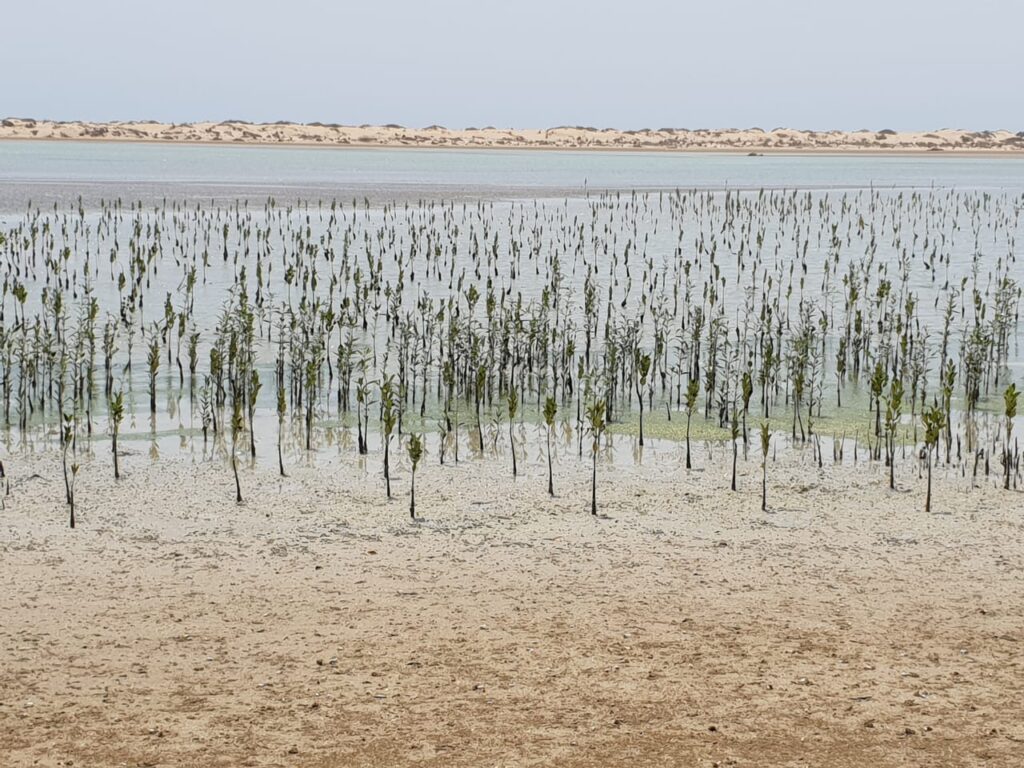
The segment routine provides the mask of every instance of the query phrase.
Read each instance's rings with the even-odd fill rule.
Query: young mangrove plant
[[[1012,382],[1005,391],[1004,396],[1005,436],[1003,455],[1004,475],[1004,489],[1009,491],[1015,452],[1013,449],[1012,438],[1013,423],[1017,413],[1020,393]]]
[[[279,468],[279,476],[286,477],[283,461],[283,441],[285,425],[285,421],[287,413],[287,401],[284,386],[278,385],[277,392],[277,398],[276,411],[278,419],[277,449]]]
[[[690,433],[691,421],[696,408],[700,385],[698,378],[691,378],[687,384],[686,397],[686,414],[687,416],[685,438],[686,438],[686,470],[692,470]]]
[[[753,379],[748,371],[744,371],[741,380],[742,414],[742,434],[744,450],[744,460],[746,461],[748,457],[748,450],[749,438],[747,424],[747,419],[749,411],[750,401],[753,391]]]
[[[554,429],[557,412],[557,405],[554,397],[550,396],[546,397],[543,414],[544,416],[547,446],[548,482],[548,490],[549,496],[554,497],[553,478],[552,451],[552,434]]]
[[[897,378],[891,381],[886,405],[885,430],[886,461],[889,471],[889,490],[895,490],[895,459],[897,432],[902,416],[902,406],[904,394],[904,387],[902,381]]]
[[[644,401],[647,387],[647,383],[651,368],[651,356],[637,350],[635,356],[635,364],[636,370],[635,385],[639,409],[639,444],[642,448],[644,444],[643,418],[644,414]]]
[[[410,505],[409,509],[411,519],[416,520],[415,486],[416,474],[419,463],[423,455],[424,447],[422,437],[414,433],[409,436],[407,448],[411,466]]]
[[[482,405],[484,397],[484,390],[487,380],[487,370],[482,364],[476,369],[475,385],[473,389],[475,406],[478,441],[478,448],[482,454],[484,448],[481,415]]]
[[[381,406],[381,418],[384,458],[383,467],[387,498],[391,499],[392,495],[391,488],[390,461],[390,444],[397,421],[397,410],[395,402],[394,384],[393,379],[389,375],[380,386]]]
[[[511,389],[507,396],[507,403],[509,422],[509,436],[512,461],[513,477],[517,477],[518,473],[517,464],[515,439],[514,436],[514,421],[516,417],[518,409],[518,396],[515,389]]]
[[[150,339],[148,351],[149,396],[150,408],[151,416],[155,417],[157,408],[157,390],[156,379],[160,364],[160,354],[159,337],[155,328]]]
[[[62,462],[66,495],[66,501],[70,510],[70,528],[74,529],[76,525],[74,488],[79,466],[73,459],[69,465],[69,453],[72,449],[76,428],[73,414],[63,413],[62,439],[63,443]]]
[[[242,402],[240,397],[234,397],[232,407],[230,460],[236,488],[236,503],[240,504],[243,503],[237,464],[237,446],[239,438],[245,427]]]
[[[601,438],[606,427],[605,416],[605,401],[601,399],[594,399],[587,408],[587,414],[592,440],[592,455],[591,514],[597,516],[597,496],[596,491],[597,461]]]
[[[940,436],[946,425],[945,414],[941,408],[933,404],[922,413],[922,418],[924,429],[925,450],[923,457],[927,464],[927,486],[925,512],[931,512],[932,492],[932,467],[935,461],[934,455],[937,449]]]
[[[248,418],[248,426],[251,460],[255,463],[256,456],[255,427],[255,416],[259,393],[262,387],[260,377],[257,371],[253,367],[250,371],[249,385],[247,389],[246,403]]]
[[[768,421],[762,421],[760,427],[761,464],[762,472],[762,489],[761,512],[767,511],[767,463],[770,446],[771,434]]]
[[[366,455],[368,451],[367,435],[368,427],[371,392],[369,383],[360,377],[357,382],[356,388],[357,406],[357,427],[358,431],[357,440],[357,448],[359,455]]]
[[[741,433],[738,412],[733,407],[730,422],[730,432],[732,448],[732,463],[731,490],[735,492],[737,489],[737,471],[738,449],[738,443]]]
[[[111,399],[109,405],[109,413],[112,444],[112,451],[115,481],[120,479],[118,448],[118,438],[120,426],[124,417],[124,405],[123,392],[118,390]]]

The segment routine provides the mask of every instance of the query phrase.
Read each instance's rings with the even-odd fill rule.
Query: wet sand
[[[4,457],[13,490],[0,517],[0,757],[2,766],[676,765],[711,766],[1018,766],[1024,747],[1024,495],[938,469],[934,514],[923,512],[924,484],[909,460],[899,466],[900,492],[889,492],[879,466],[816,468],[809,452],[781,453],[769,467],[769,514],[760,512],[760,464],[740,462],[740,492],[731,494],[725,448],[700,446],[697,470],[686,473],[678,448],[645,454],[642,465],[599,469],[600,517],[588,515],[588,467],[569,456],[556,466],[556,499],[548,499],[542,457],[531,454],[524,475],[513,481],[507,455],[440,467],[432,455],[417,477],[420,522],[407,519],[408,468],[399,464],[393,501],[385,501],[382,479],[348,451],[325,467],[293,467],[282,481],[270,467],[243,470],[244,505],[235,505],[230,471],[221,463],[168,457],[152,464],[144,449],[124,458],[125,478],[116,486],[104,452],[82,462],[77,530],[68,530],[59,456]]]

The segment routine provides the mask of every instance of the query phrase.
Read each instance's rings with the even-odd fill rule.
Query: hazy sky
[[[4,31],[0,52],[0,115],[63,119],[153,119],[172,122],[231,119],[463,126],[544,127],[566,124],[638,128],[758,127],[927,129],[947,127],[1024,130],[1024,98],[1021,94],[1024,0],[735,0],[731,1],[584,0],[388,0],[166,0],[6,0],[2,16]]]

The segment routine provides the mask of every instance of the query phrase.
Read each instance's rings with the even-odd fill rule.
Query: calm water
[[[27,200],[42,204],[69,200],[81,194],[86,201],[115,197],[127,200],[171,198],[208,200],[316,197],[368,197],[375,201],[426,197],[456,199],[582,195],[586,189],[779,189],[950,187],[1024,192],[1024,158],[909,156],[749,156],[716,154],[502,150],[491,151],[207,146],[118,143],[0,141],[0,210],[22,210]]]
[[[178,305],[184,265],[195,264],[212,231],[213,261],[203,270],[193,322],[202,335],[201,356],[205,362],[211,332],[237,274],[237,259],[219,259],[219,227],[229,227],[232,254],[240,248],[239,222],[218,207],[248,199],[246,226],[264,227],[277,281],[294,256],[284,256],[307,227],[315,241],[327,233],[339,243],[347,230],[355,264],[366,262],[380,233],[393,232],[398,252],[413,242],[415,231],[430,231],[459,250],[452,260],[461,271],[477,239],[501,238],[501,285],[511,286],[528,301],[537,301],[548,283],[547,272],[507,274],[510,231],[538,254],[563,253],[569,314],[582,324],[580,300],[587,258],[598,259],[600,296],[614,290],[613,308],[625,318],[650,291],[646,270],[630,275],[627,261],[615,260],[611,270],[597,251],[600,243],[620,252],[628,239],[652,258],[650,278],[658,275],[663,296],[672,298],[664,280],[680,286],[682,262],[673,255],[680,246],[688,259],[696,241],[721,239],[722,253],[740,253],[763,228],[765,261],[782,279],[798,232],[811,237],[805,281],[813,294],[831,260],[830,227],[838,222],[845,239],[839,276],[859,260],[875,236],[851,229],[860,215],[879,230],[879,262],[895,268],[900,251],[911,246],[913,263],[907,287],[921,298],[920,321],[937,328],[947,285],[969,275],[975,250],[986,251],[979,265],[989,273],[1024,234],[1019,214],[1024,204],[1024,159],[920,156],[763,156],[649,153],[284,148],[71,142],[0,142],[0,227],[22,226],[29,201],[47,217],[55,202],[63,217],[82,197],[87,232],[68,232],[55,214],[52,219],[57,248],[69,245],[77,265],[83,250],[103,259],[118,244],[117,233],[101,226],[100,200],[202,203],[205,219],[174,224],[150,208],[141,219],[146,230],[159,219],[164,230],[165,266],[154,280],[146,313],[137,317],[136,361],[143,353],[141,333],[160,317],[163,296],[173,294]],[[766,211],[749,216],[747,231],[725,212],[723,193],[714,195],[709,207],[691,202],[675,216],[657,194],[626,210],[617,202],[595,203],[598,191],[605,190],[743,190],[745,200],[754,201],[759,189],[811,191],[815,204],[799,217],[777,218]],[[171,369],[161,371],[162,411],[151,429],[172,447],[196,429],[195,409]],[[421,254],[406,265],[417,278],[406,283],[401,309],[414,314],[424,294],[439,300],[451,293],[451,271],[433,272]],[[736,318],[753,275],[739,271],[734,256],[719,259],[729,317]],[[452,207],[447,223],[431,208],[362,210],[363,197],[374,203],[423,200],[494,201],[483,209]],[[337,199],[346,203],[347,218],[331,226],[326,208],[312,205],[270,221],[263,203],[270,196],[280,203]],[[128,432],[146,431],[145,366],[137,365],[126,379],[130,396]],[[103,316],[116,316],[120,297],[113,264],[92,275]],[[917,237],[940,244],[949,261],[938,276],[924,266],[928,250]],[[948,190],[969,193],[972,202],[994,199],[993,209],[977,219]],[[274,391],[267,385],[261,396],[261,422],[274,434]],[[837,277],[822,309],[840,315],[841,292]],[[1008,360],[1012,377],[1022,369],[1018,331]],[[261,356],[263,374],[270,379],[275,352],[268,343]],[[41,284],[30,281],[29,312],[38,311]],[[398,281],[398,265],[389,258],[382,265],[382,278]],[[360,339],[369,346],[386,343],[387,327]],[[697,289],[707,281],[703,259],[693,261]],[[892,241],[894,215],[906,229],[903,244]],[[921,191],[924,203],[904,201],[906,190]],[[119,250],[123,254],[129,225],[124,224]],[[275,302],[291,294],[278,284]],[[263,438],[260,449],[273,451],[273,442]],[[642,325],[650,344],[650,316]],[[586,237],[575,225],[589,221]]]

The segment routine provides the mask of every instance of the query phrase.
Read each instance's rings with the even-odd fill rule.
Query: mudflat
[[[417,522],[408,519],[408,467],[397,467],[394,499],[387,501],[377,467],[346,454],[315,465],[288,467],[288,478],[260,466],[241,472],[245,503],[236,505],[230,470],[221,462],[126,455],[118,484],[103,453],[81,460],[77,529],[68,529],[58,455],[19,456],[6,467],[13,487],[0,518],[0,760],[4,766],[676,765],[1013,766],[1024,750],[1024,495],[997,489],[997,480],[936,469],[933,514],[923,512],[924,483],[914,460],[901,461],[894,493],[879,465],[817,467],[809,451],[785,450],[768,463],[769,512],[760,512],[760,462],[740,462],[739,491],[729,492],[730,468],[724,447],[707,444],[688,473],[676,447],[650,451],[632,464],[598,465],[599,517],[589,515],[589,465],[566,453],[555,466],[556,497],[548,498],[542,456],[530,456],[513,482],[505,456],[484,456],[441,467],[433,456],[417,472]]]

